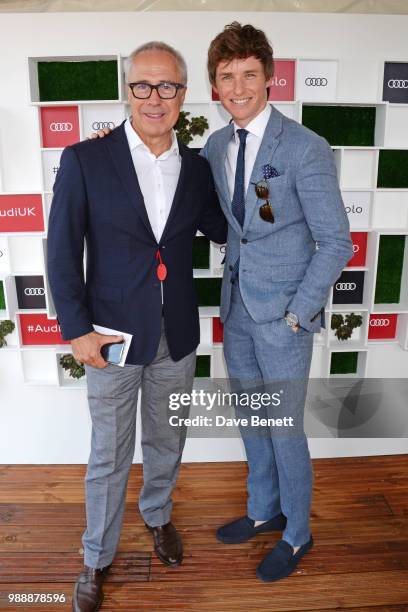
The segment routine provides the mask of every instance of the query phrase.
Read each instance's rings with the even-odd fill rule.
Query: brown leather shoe
[[[159,559],[166,565],[173,567],[181,565],[183,558],[183,547],[181,538],[173,524],[170,522],[162,526],[152,527],[145,523],[146,526],[152,534],[154,539],[154,549]]]
[[[75,585],[73,594],[72,607],[73,612],[95,612],[99,610],[102,604],[104,598],[102,586],[111,565],[101,569],[96,569],[85,566],[78,578]]]

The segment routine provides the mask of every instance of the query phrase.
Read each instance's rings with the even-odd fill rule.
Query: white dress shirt
[[[181,169],[181,159],[177,139],[173,130],[172,135],[172,143],[170,148],[157,158],[143,142],[132,126],[129,117],[125,123],[125,130],[138,180],[143,197],[150,224],[157,241],[159,242],[169,215],[174,197]]]
[[[261,143],[272,109],[269,103],[266,103],[264,110],[259,113],[245,128],[248,132],[245,151],[245,194],[247,191],[253,168]],[[225,164],[228,184],[231,200],[233,196],[235,183],[235,175],[239,146],[239,137],[236,131],[241,128],[234,121],[234,133],[228,145],[227,154]]]

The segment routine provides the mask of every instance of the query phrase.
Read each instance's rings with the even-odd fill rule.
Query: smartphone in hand
[[[116,365],[120,363],[123,353],[125,342],[123,341],[118,343],[108,343],[102,346],[101,350],[101,354],[104,360],[109,363]]]

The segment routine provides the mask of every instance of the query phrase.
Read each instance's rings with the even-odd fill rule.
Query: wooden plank
[[[394,485],[390,491],[373,478],[373,484],[369,485],[363,479],[358,483],[340,485],[332,483],[327,483],[322,487],[316,482],[314,486],[312,512],[316,515],[332,517],[347,515],[348,511],[360,511],[364,514],[374,514],[379,507],[384,515],[392,513],[392,509],[387,503],[387,499],[394,500],[400,505],[396,512],[401,513],[403,508],[407,509],[408,499],[408,486]],[[55,504],[84,504],[85,500],[82,482],[68,485],[62,482],[52,482],[39,488],[32,484],[15,482],[7,485],[0,493],[0,523],[5,521],[2,510],[9,506],[11,501],[19,506],[25,504],[38,504],[42,505]],[[185,504],[187,509],[198,504],[203,505],[225,504],[245,508],[246,496],[245,479],[233,486],[226,483],[218,482],[217,487],[203,486],[203,482],[193,487],[186,484],[180,476],[178,485],[173,494],[173,498],[176,503]],[[129,484],[127,495],[127,502],[137,509],[140,490],[140,485]],[[347,506],[343,510],[343,503]]]
[[[379,606],[373,606],[353,608],[336,608],[336,612],[341,612],[347,610],[347,612],[408,612],[406,605],[399,605],[383,606]],[[329,609],[325,608],[326,609],[320,609],[316,612],[333,612]],[[305,612],[309,612],[306,609]]]
[[[165,566],[151,552],[122,552],[117,555],[111,571],[115,581],[120,582],[147,580],[150,572],[150,580],[169,581],[189,580],[196,581],[199,575],[201,581],[210,580],[217,580],[221,575],[223,579],[245,579],[253,577],[257,566],[270,548],[266,542],[261,548],[253,543],[248,545],[248,549],[226,546],[219,550],[208,549],[186,551],[183,565],[176,570]],[[331,546],[316,546],[302,561],[297,570],[297,575],[310,575],[344,573],[358,573],[363,566],[365,571],[388,571],[408,569],[408,541],[405,542]],[[22,583],[47,582],[73,582],[81,569],[84,559],[77,553],[24,552],[26,553],[3,553],[1,557],[0,582],[10,582],[17,580]]]
[[[121,552],[116,556],[113,571],[120,581],[124,571],[126,575],[135,575],[135,579],[145,579],[145,569],[151,565],[150,580],[196,580],[199,575],[201,580],[213,580],[222,575],[223,579],[247,578],[253,576],[257,566],[270,548],[270,542],[249,543],[247,549],[234,546],[225,546],[219,550],[207,549],[186,551],[183,565],[176,572],[162,564],[155,555],[145,551],[135,552]],[[296,573],[306,575],[360,572],[361,566],[366,571],[392,571],[398,569],[408,569],[408,541],[372,544],[325,546],[315,546],[312,552],[305,557]],[[18,577],[23,582],[73,581],[80,570],[83,560],[79,553],[44,553],[27,552],[23,553],[3,553],[1,559],[0,582],[8,582]],[[61,574],[66,574],[65,578],[61,578]]]
[[[363,521],[344,520],[340,522],[331,520],[321,520],[311,522],[311,529],[316,543],[327,545],[403,541],[408,540],[408,518],[391,516],[380,520],[370,517]],[[76,526],[54,526],[48,528],[44,526],[32,526],[16,527],[5,525],[0,525],[0,552],[13,551],[17,552],[26,551],[39,552],[47,550],[57,552],[76,552],[81,546],[81,537],[84,530]],[[181,524],[175,523],[181,534],[186,548],[206,549],[210,546],[216,549],[225,546],[216,540],[213,525],[208,525],[202,517],[197,516],[196,528],[186,527]],[[150,550],[152,540],[151,536],[139,519],[133,526],[124,525],[121,536],[121,550],[128,551],[136,548],[141,551]],[[260,534],[256,539],[256,546],[269,546],[280,536],[276,534]],[[244,543],[235,546],[246,548],[248,544]]]
[[[85,526],[85,503],[76,503],[57,503],[53,505],[51,513],[49,504],[41,503],[26,503],[0,504],[0,524],[15,525],[58,525],[66,521],[69,514],[69,525]],[[383,494],[369,495],[361,495],[353,492],[346,495],[314,496],[311,515],[312,519],[347,518],[351,516],[356,518],[389,516],[393,513],[387,498]],[[180,521],[185,525],[194,525],[204,517],[206,522],[212,524],[216,527],[232,518],[243,516],[246,512],[246,495],[243,490],[241,499],[233,502],[227,498],[220,500],[215,499],[198,505],[196,501],[187,500],[175,505],[173,513],[174,522]],[[128,502],[125,507],[124,524],[133,524],[140,517],[137,504]],[[398,503],[403,504],[402,496]]]
[[[20,584],[32,583],[65,582],[72,585],[83,568],[83,557],[78,554],[68,553],[47,553],[7,553],[2,555],[0,570],[0,583],[18,582]],[[109,574],[111,582],[132,582],[149,580],[151,563],[151,552],[128,552],[117,554]]]
[[[385,455],[369,457],[351,457],[316,459],[312,461],[316,479],[322,479],[330,475],[336,476],[340,467],[342,472],[347,472],[348,478],[366,479],[370,476],[385,480],[389,478],[395,480],[408,478],[407,469],[407,455]],[[37,465],[4,465],[0,466],[0,488],[4,484],[11,484],[17,481],[31,483],[48,483],[56,478],[60,482],[76,482],[84,479],[86,471],[86,465],[61,465],[57,464]],[[191,483],[196,482],[200,485],[203,475],[207,477],[216,465],[217,471],[217,478],[233,484],[231,480],[231,473],[237,478],[246,477],[247,473],[246,462],[228,462],[218,463],[205,462],[186,464],[181,464],[180,477],[186,476]],[[130,478],[142,481],[142,468],[140,464],[134,464],[131,468]]]
[[[355,607],[363,602],[367,605],[381,605],[408,604],[408,595],[407,591],[408,571],[397,572],[379,572],[324,576],[292,576],[288,579],[269,584],[263,583],[255,578],[242,580],[221,580],[203,583],[198,577],[196,583],[180,581],[172,583],[155,582],[138,584],[136,588],[131,585],[122,585],[118,588],[112,585],[106,584],[107,603],[113,609],[126,609],[126,601],[137,601],[140,609],[185,610],[235,612],[258,610],[275,612],[317,610],[324,608],[328,610]]]

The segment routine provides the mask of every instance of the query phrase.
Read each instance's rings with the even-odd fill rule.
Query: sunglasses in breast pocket
[[[266,201],[259,207],[259,214],[262,220],[266,222],[273,223],[275,222],[275,219],[271,203],[269,199],[270,195],[269,184],[264,178],[256,183],[254,185],[257,198]]]

